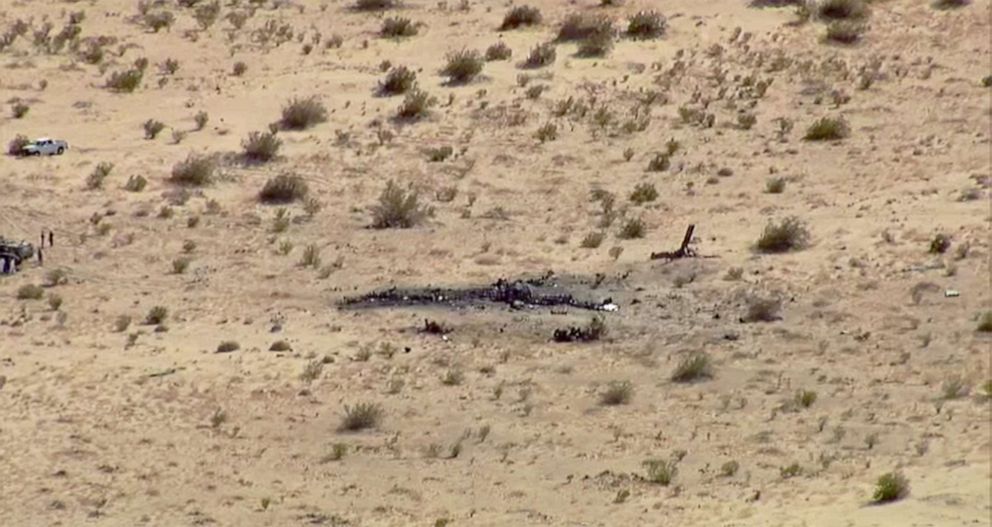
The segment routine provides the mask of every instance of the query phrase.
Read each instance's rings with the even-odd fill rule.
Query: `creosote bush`
[[[588,58],[597,58],[606,56],[613,49],[613,40],[614,36],[611,28],[607,28],[602,31],[598,31],[586,38],[580,41],[577,52],[577,57]]]
[[[387,38],[398,38],[415,36],[418,32],[418,27],[413,21],[408,18],[402,17],[390,17],[383,21],[380,31],[380,36]]]
[[[868,15],[868,9],[865,0],[818,0],[815,5],[816,9],[815,13],[818,18],[828,20],[837,20],[858,19],[863,18]]]
[[[186,159],[174,165],[170,178],[170,182],[181,185],[198,186],[203,186],[209,184],[213,181],[213,175],[215,168],[215,163],[212,157],[194,154],[190,154]]]
[[[163,306],[154,306],[147,314],[144,321],[146,325],[156,325],[161,324],[168,318],[168,310]]]
[[[677,461],[671,460],[650,459],[643,462],[643,465],[646,469],[647,474],[646,481],[664,486],[668,486],[672,482],[678,471],[677,466]]]
[[[751,295],[746,299],[746,310],[743,319],[746,322],[772,322],[780,319],[780,313],[782,305],[782,300],[774,296],[766,297]]]
[[[865,30],[864,25],[857,22],[842,20],[831,22],[827,27],[825,37],[827,41],[843,44],[852,44],[857,42],[861,37]]]
[[[613,33],[612,24],[606,16],[575,13],[567,16],[559,29],[556,39],[559,42],[578,41],[590,38],[597,34],[606,33]]]
[[[381,83],[380,81],[377,91],[379,95],[385,96],[398,95],[406,93],[416,87],[417,83],[416,78],[416,73],[412,70],[404,66],[400,66],[392,68]]]
[[[365,11],[383,10],[397,7],[399,4],[398,0],[356,0],[354,7],[358,10]]]
[[[941,233],[937,233],[931,240],[928,250],[929,254],[943,254],[951,247],[951,239],[948,235]]]
[[[540,10],[538,8],[524,5],[525,6],[515,6],[506,14],[499,28],[502,31],[520,28],[526,26],[533,26],[541,23],[542,17]]]
[[[259,194],[259,200],[265,203],[287,203],[305,198],[309,191],[308,186],[301,176],[296,175],[286,174],[282,174],[268,180],[262,189]]]
[[[824,117],[810,125],[805,134],[804,139],[808,141],[839,140],[848,137],[850,133],[849,125],[843,117],[838,118]]]
[[[629,403],[633,395],[633,386],[631,382],[627,381],[614,381],[609,383],[605,391],[600,396],[600,404],[607,406],[625,405]]]
[[[131,175],[126,183],[124,187],[126,191],[135,192],[140,192],[145,188],[147,184],[147,179],[140,175]]]
[[[21,119],[29,112],[30,106],[20,101],[14,103],[11,107],[12,116],[16,119]]]
[[[894,502],[902,499],[908,495],[909,491],[909,483],[905,476],[899,472],[891,472],[882,475],[878,478],[872,499],[875,504],[882,504]]]
[[[249,161],[262,163],[275,159],[282,144],[282,140],[278,138],[276,133],[272,132],[267,132],[253,131],[242,141],[243,155]]]
[[[775,177],[767,180],[766,185],[765,192],[771,194],[779,194],[783,192],[785,188],[786,184],[785,178],[779,177]]]
[[[461,50],[450,54],[446,58],[447,63],[440,73],[449,79],[449,84],[464,84],[470,81],[479,74],[482,70],[484,62],[479,52],[472,50]]]
[[[94,190],[102,188],[104,181],[113,169],[114,165],[113,163],[105,162],[100,162],[94,169],[87,178],[86,184],[86,188],[90,190]]]
[[[671,380],[680,383],[688,383],[710,378],[713,376],[711,362],[709,356],[703,352],[693,352],[681,360],[671,375]]]
[[[810,234],[805,222],[794,216],[783,219],[777,223],[773,220],[768,222],[756,244],[756,248],[759,252],[768,253],[783,253],[803,249],[809,245]]]
[[[979,317],[979,321],[976,330],[979,332],[987,333],[992,332],[992,310],[984,313]]]
[[[191,261],[189,258],[183,257],[172,260],[172,270],[174,274],[184,274],[188,268]]]
[[[305,98],[295,98],[289,101],[282,109],[281,125],[285,128],[291,130],[301,130],[309,128],[315,125],[326,121],[328,115],[325,106],[314,96]]]
[[[112,73],[106,82],[106,87],[113,91],[121,93],[130,93],[134,91],[140,86],[144,73],[142,69],[136,68]]]
[[[646,233],[646,223],[640,218],[630,218],[622,225],[620,230],[617,235],[620,239],[628,239],[643,238]]]
[[[157,12],[152,12],[144,14],[143,23],[156,33],[162,29],[167,29],[172,26],[175,20],[174,16],[171,12],[165,11],[161,11]]]
[[[666,29],[667,22],[664,16],[655,11],[641,11],[632,16],[629,21],[626,32],[629,37],[636,39],[650,39],[659,37],[663,35]]]
[[[247,70],[247,65],[243,62],[239,61],[234,64],[232,70],[232,75],[239,77],[243,75]]]
[[[37,300],[42,298],[44,294],[44,289],[40,286],[33,284],[27,284],[18,288],[16,295],[17,299],[26,300]]]
[[[486,51],[485,56],[485,61],[496,61],[509,60],[512,56],[512,49],[502,41],[501,41],[489,46]]]
[[[241,345],[235,341],[223,341],[217,346],[216,351],[218,353],[227,353],[239,350]]]
[[[641,183],[636,186],[630,196],[631,201],[636,204],[641,204],[653,201],[659,196],[658,192],[653,184],[647,183]]]
[[[143,127],[145,135],[145,139],[150,140],[154,140],[157,136],[165,127],[164,123],[161,122],[154,119],[149,119],[143,123]]]
[[[339,427],[339,431],[358,431],[377,427],[382,419],[384,413],[380,405],[375,403],[364,402],[351,406],[345,405],[345,413],[342,421]]]
[[[403,102],[397,111],[396,118],[402,121],[416,121],[426,116],[431,108],[438,102],[426,92],[418,88],[414,88],[406,94]]]
[[[556,123],[549,122],[539,127],[534,136],[542,143],[556,140],[558,137],[558,129]]]
[[[523,63],[523,67],[528,68],[538,68],[548,66],[554,63],[557,55],[555,45],[549,41],[538,45],[533,48],[528,56]]]
[[[17,134],[8,144],[8,155],[15,156],[20,156],[24,155],[24,147],[28,145],[30,141],[27,137],[21,134]]]
[[[196,125],[196,130],[199,131],[203,129],[206,125],[209,120],[209,116],[207,112],[200,110],[194,117],[194,121]]]
[[[378,203],[371,208],[373,216],[372,227],[377,229],[394,228],[410,228],[420,223],[429,214],[429,210],[424,206],[420,204],[418,194],[411,190],[405,190],[390,180],[378,199]]]

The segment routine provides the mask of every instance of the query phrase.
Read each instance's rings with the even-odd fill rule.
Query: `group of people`
[[[5,243],[0,238],[0,275],[9,275],[17,273],[23,264],[25,259],[31,256],[30,246],[24,243],[18,244]],[[42,230],[40,238],[40,244],[35,252],[39,266],[44,266],[44,252],[47,239],[47,244],[49,248],[54,247],[54,231],[50,230]]]

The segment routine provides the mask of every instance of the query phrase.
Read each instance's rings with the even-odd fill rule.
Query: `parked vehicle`
[[[48,138],[39,138],[22,147],[23,155],[37,156],[44,155],[61,155],[70,148],[68,144],[65,140],[56,140]]]

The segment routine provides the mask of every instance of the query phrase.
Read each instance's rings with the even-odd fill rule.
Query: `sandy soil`
[[[5,107],[0,123],[4,143],[19,134],[67,139],[73,148],[62,157],[0,158],[0,236],[35,241],[44,228],[55,232],[55,245],[16,276],[0,278],[0,520],[4,526],[79,525],[458,525],[943,526],[990,525],[990,350],[992,334],[976,329],[990,308],[990,93],[981,80],[992,73],[989,0],[941,10],[922,0],[873,1],[859,43],[827,44],[821,19],[797,24],[793,7],[754,8],[742,0],[630,1],[620,6],[536,0],[545,20],[536,27],[496,31],[510,6],[500,1],[412,2],[384,13],[357,11],[344,2],[266,1],[236,30],[228,14],[249,12],[249,1],[224,1],[216,24],[201,30],[190,9],[169,0],[149,11],[175,13],[173,27],[152,33],[131,0],[8,0],[0,10],[0,35],[22,18],[31,28],[0,53],[0,100],[31,107],[20,119]],[[477,286],[551,270],[579,297],[615,300],[620,310],[602,314],[609,332],[596,342],[552,343],[554,329],[590,320],[589,311],[496,305],[338,309],[341,298],[391,286]],[[574,43],[560,43],[555,64],[534,70],[517,67],[533,46],[552,39],[569,13],[606,14],[619,30],[643,8],[666,15],[668,30],[658,39],[619,38],[607,57],[579,58]],[[296,97],[318,96],[329,119],[304,131],[280,131],[280,158],[261,165],[241,162],[241,140],[279,120],[282,107]],[[391,119],[404,97],[376,96],[384,61],[417,70],[419,86],[439,100],[429,116],[412,124]],[[372,229],[370,208],[390,180],[416,191],[434,213],[413,229]],[[69,47],[49,53],[31,41],[47,18],[57,35],[78,10],[85,13],[78,39],[107,36],[102,61],[91,65]],[[486,62],[480,76],[464,86],[447,86],[439,72],[449,51],[485,49],[499,40],[514,50],[512,60]],[[809,246],[780,254],[761,253],[754,246],[768,223],[794,216],[809,226]],[[322,209],[261,204],[256,196],[268,178],[299,174]],[[168,182],[174,166],[192,153],[218,155],[215,182],[185,189]],[[892,504],[871,504],[877,478],[894,470],[906,476],[910,493]],[[851,134],[839,141],[805,141],[806,129],[820,117],[845,118]],[[379,404],[379,425],[354,433],[340,430],[346,406]],[[710,358],[712,377],[685,384],[671,379],[681,360],[700,351]],[[140,88],[116,94],[104,82],[143,56],[149,62]],[[423,23],[416,36],[396,40],[376,35],[389,15]],[[698,258],[649,260],[651,252],[674,249],[692,222]],[[780,311],[767,322],[745,321],[757,298],[780,300]],[[649,480],[648,459],[671,461],[678,470],[667,485]],[[627,404],[601,404],[611,381],[632,387]],[[680,144],[662,172],[646,168],[672,138]],[[115,165],[99,189],[87,189],[87,176],[103,161]],[[638,217],[647,224],[644,238],[620,239],[620,226]],[[614,194],[613,221],[605,228],[602,202],[590,197],[596,189]],[[655,185],[658,199],[637,205],[629,195],[639,183]],[[452,328],[444,337],[419,331],[427,318]],[[155,139],[146,139],[141,125],[150,118],[167,125]],[[293,30],[285,43],[263,31],[269,22]],[[548,122],[557,125],[557,140],[540,142],[534,134]],[[142,323],[154,305],[169,310],[161,325]],[[432,163],[427,150],[451,145],[453,157]],[[28,284],[43,285],[43,299],[18,299]],[[299,265],[310,244],[319,250],[322,264]],[[928,251],[938,233],[950,237],[945,253]],[[140,193],[124,189],[130,176],[148,179]],[[555,114],[569,98],[589,111]],[[583,248],[584,237],[605,231],[600,247]],[[692,122],[692,110],[713,116],[713,126]],[[768,180],[785,178],[782,193],[766,192]],[[210,115],[202,131],[193,122],[200,110]],[[803,390],[817,394],[810,405],[797,403]],[[188,270],[172,271],[178,258],[190,258]],[[179,61],[174,74],[160,67],[169,58]],[[217,353],[228,340],[240,349]],[[278,340],[292,349],[269,351]]]

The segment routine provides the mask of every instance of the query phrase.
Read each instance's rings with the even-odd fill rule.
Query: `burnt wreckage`
[[[0,274],[12,274],[19,270],[23,263],[33,257],[35,253],[35,249],[30,243],[24,242],[16,242],[0,237]]]

